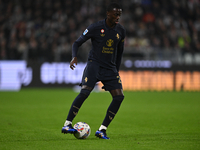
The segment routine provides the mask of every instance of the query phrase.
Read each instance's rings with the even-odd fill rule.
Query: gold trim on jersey
[[[86,76],[84,80],[85,80],[86,83],[88,80],[88,78]]]
[[[100,34],[101,37],[104,37],[106,35],[104,34]]]
[[[116,36],[118,40],[119,38],[119,34],[117,32]]]

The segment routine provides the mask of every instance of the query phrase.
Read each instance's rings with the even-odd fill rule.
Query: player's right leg
[[[64,124],[64,128],[63,126],[61,132],[65,134],[68,133],[75,133],[78,131],[76,130],[72,127],[72,121],[78,113],[79,110],[81,106],[85,100],[89,95],[91,91],[87,89],[81,89],[81,90],[79,94],[75,99],[72,104],[70,109],[66,120]]]
[[[99,67],[96,63],[92,61],[88,61],[82,77],[82,83],[81,81],[82,88],[79,94],[75,99],[72,104],[68,114],[67,119],[65,123],[63,128],[62,129],[62,133],[73,133],[77,132],[72,126],[72,120],[74,119],[83,103],[93,89],[97,81],[96,75],[97,77]]]

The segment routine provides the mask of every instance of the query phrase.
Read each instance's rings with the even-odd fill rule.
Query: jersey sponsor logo
[[[110,40],[107,40],[106,44],[109,48],[110,47],[113,45],[114,41],[112,39],[108,39]]]
[[[111,48],[103,47],[102,53],[113,54],[114,48],[112,46]]]
[[[83,33],[83,35],[86,35],[88,33],[88,29],[86,29]]]

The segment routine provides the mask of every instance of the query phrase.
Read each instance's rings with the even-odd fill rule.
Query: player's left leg
[[[108,107],[106,115],[103,122],[98,131],[96,131],[95,136],[96,136],[103,139],[109,139],[106,134],[106,130],[109,125],[114,118],[117,113],[124,98],[123,92],[122,89],[117,89],[115,90],[111,90],[110,92],[113,98],[113,99],[109,107]]]
[[[107,91],[109,91],[112,96],[113,99],[110,105],[107,110],[106,115],[101,126],[100,127],[98,131],[97,130],[95,136],[96,136],[103,139],[109,139],[106,134],[106,130],[109,125],[114,118],[117,113],[124,98],[123,90],[121,80],[118,72],[117,72],[113,70],[105,69],[101,70],[105,72],[99,77],[100,81],[105,85],[102,88],[106,90]]]
[[[107,110],[106,116],[102,124],[104,126],[108,127],[108,126],[110,123],[114,118],[117,113],[124,98],[124,96],[121,92],[120,95],[114,95],[112,94],[113,99],[110,105]],[[122,89],[117,89],[114,91],[114,90],[110,92],[112,92],[118,91],[118,94],[121,90]]]

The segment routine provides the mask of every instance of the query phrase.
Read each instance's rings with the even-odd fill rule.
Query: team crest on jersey
[[[107,40],[106,44],[109,48],[110,47],[113,45],[114,41],[112,39],[108,39],[110,40]]]
[[[100,34],[103,38],[105,36],[104,31],[104,29],[101,29],[101,34]]]
[[[117,32],[116,36],[118,40],[119,38],[119,34]]]
[[[86,29],[83,33],[83,35],[86,35],[88,33],[88,29]]]

